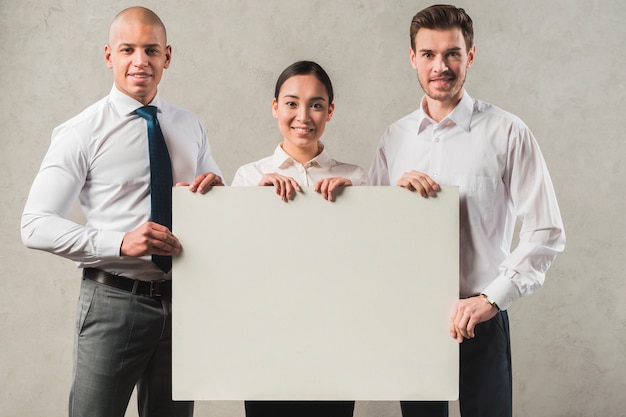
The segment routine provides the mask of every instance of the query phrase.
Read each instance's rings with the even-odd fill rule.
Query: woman
[[[366,181],[364,170],[357,166],[336,161],[331,158],[320,140],[327,122],[332,119],[334,108],[332,84],[328,75],[319,64],[309,61],[299,61],[286,68],[278,78],[272,103],[272,112],[277,121],[283,140],[277,147],[273,155],[252,163],[245,165],[238,169],[232,182],[232,186],[274,186],[277,195],[284,201],[290,201],[303,186],[311,186],[327,200],[333,202],[340,187],[355,185],[364,185]],[[246,417],[284,417],[303,416],[352,417],[354,408],[354,401],[245,401]]]
[[[336,161],[331,158],[320,140],[327,122],[332,119],[334,108],[332,84],[328,75],[319,64],[309,61],[299,61],[286,68],[278,78],[272,103],[272,111],[284,140],[277,147],[273,155],[241,167],[237,171],[232,182],[232,186],[247,185],[274,186],[276,193],[285,201],[292,199],[302,186],[311,186],[327,200],[333,201],[338,187],[354,185],[364,185],[366,181],[364,170],[357,166]]]

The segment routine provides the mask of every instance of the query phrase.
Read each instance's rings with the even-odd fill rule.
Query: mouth
[[[149,79],[152,77],[152,74],[144,73],[129,73],[128,76],[129,77],[139,81],[141,81]]]
[[[455,78],[451,76],[447,76],[449,77],[441,77],[430,79],[430,83],[435,85],[436,86],[444,86],[449,84],[453,82]]]
[[[297,134],[301,135],[305,135],[313,131],[313,128],[305,127],[292,127],[292,128]]]

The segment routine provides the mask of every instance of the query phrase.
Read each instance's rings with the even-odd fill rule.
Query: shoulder
[[[78,114],[59,125],[52,131],[52,139],[71,136],[79,138],[86,138],[91,137],[96,127],[103,125],[107,119],[107,114],[113,109],[108,96],[94,103],[86,108]]]
[[[478,115],[480,117],[513,125],[526,128],[526,125],[520,117],[493,104],[478,99],[474,99],[474,115]]]
[[[423,117],[421,109],[418,109],[410,113],[397,120],[390,125],[387,130],[392,129],[404,129],[411,128],[418,125]]]
[[[161,99],[159,103],[159,107],[163,115],[169,119],[177,121],[181,120],[187,123],[191,121],[195,122],[200,123],[198,118],[195,114],[190,111],[179,106],[168,102],[168,101]]]
[[[387,141],[400,140],[407,137],[407,135],[411,135],[416,132],[423,118],[423,114],[420,108],[397,120],[388,126],[384,132],[381,141]]]
[[[253,171],[257,171],[263,174],[269,172],[273,169],[277,169],[273,165],[274,155],[269,156],[265,157],[258,160],[247,163],[241,166],[237,171],[249,172]],[[266,170],[268,172],[262,172]]]
[[[259,160],[245,164],[238,168],[236,171],[231,184],[233,186],[257,186],[264,174],[275,171],[276,169],[273,164],[273,156],[269,156]]]
[[[331,158],[331,164],[330,171],[333,175],[350,179],[354,185],[364,185],[366,182],[366,174],[364,169],[358,165],[339,161]]]

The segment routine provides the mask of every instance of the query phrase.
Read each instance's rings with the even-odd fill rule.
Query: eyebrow
[[[312,101],[327,101],[326,98],[322,97],[323,96],[319,96],[317,97],[313,97],[309,100]],[[293,95],[287,94],[282,97],[283,98],[291,98],[298,99],[301,98],[295,95]]]
[[[154,44],[142,45],[138,47],[145,48],[157,48],[161,47],[161,45],[157,43]],[[137,44],[127,43],[122,42],[124,43],[120,43],[119,47],[137,47],[139,46]]]
[[[457,51],[461,51],[463,49],[460,47],[453,47],[445,50],[445,52]],[[421,49],[418,51],[423,52],[433,52],[433,50],[431,49]]]

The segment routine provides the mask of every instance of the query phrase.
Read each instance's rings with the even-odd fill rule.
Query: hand
[[[211,172],[207,172],[198,176],[191,184],[183,182],[180,182],[175,185],[180,186],[188,186],[191,192],[198,192],[202,194],[207,192],[214,186],[223,186],[222,178],[217,175]]]
[[[339,188],[339,187],[350,186],[353,184],[349,179],[341,177],[335,177],[333,178],[325,178],[317,181],[314,187],[314,191],[321,193],[324,199],[326,199],[329,201],[334,201],[334,197],[333,192]]]
[[[290,177],[283,176],[279,174],[275,173],[271,173],[264,175],[258,185],[262,186],[266,186],[273,185],[276,193],[282,200],[286,202],[291,199],[295,198],[295,193],[302,191],[297,181]]]
[[[398,182],[397,185],[412,191],[416,191],[424,198],[436,196],[436,192],[440,190],[440,186],[426,174],[414,170],[409,172],[404,173]]]
[[[456,339],[458,343],[462,343],[465,338],[469,339],[475,337],[474,329],[477,324],[487,321],[494,317],[499,310],[485,301],[482,295],[459,300],[455,304],[450,323],[450,333],[451,337]]]
[[[125,234],[121,245],[120,252],[121,256],[127,256],[138,257],[152,254],[166,256],[170,256],[178,254],[181,249],[181,245],[178,240],[167,227],[153,222],[147,222],[136,229]]]

